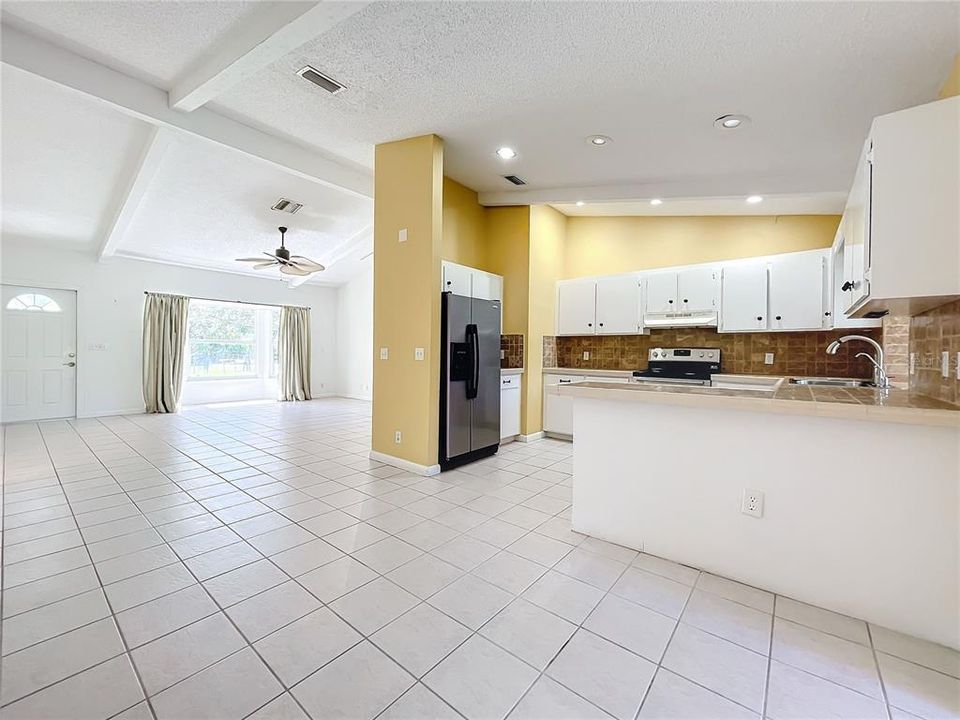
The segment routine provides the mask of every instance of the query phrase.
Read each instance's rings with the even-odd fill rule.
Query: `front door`
[[[2,325],[0,335],[0,422],[12,422],[74,417],[76,412],[76,293],[71,291],[3,285],[0,297],[2,304]]]

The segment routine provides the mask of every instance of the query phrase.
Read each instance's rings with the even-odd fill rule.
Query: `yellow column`
[[[374,365],[372,450],[425,467],[438,464],[439,377],[440,373],[440,256],[442,225],[443,148],[440,137],[429,135],[378,145],[375,150],[374,243]],[[415,348],[424,348],[424,360],[415,360]],[[381,360],[381,348],[386,348],[390,357]],[[401,443],[396,442],[396,432],[401,433]]]

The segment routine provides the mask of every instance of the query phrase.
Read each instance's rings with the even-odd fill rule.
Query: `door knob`
[[[76,366],[76,362],[72,361],[68,361],[70,362],[62,363],[62,365],[69,367],[74,367]]]
[[[74,352],[71,352],[66,355],[70,358],[72,358],[76,357],[76,354]]]

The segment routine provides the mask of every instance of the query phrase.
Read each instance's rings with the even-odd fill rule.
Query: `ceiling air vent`
[[[303,204],[297,203],[285,198],[280,198],[276,204],[271,207],[272,210],[293,214],[303,207]]]
[[[524,185],[527,183],[522,179],[515,175],[507,175],[503,178],[515,185]]]
[[[336,94],[345,89],[343,85],[310,66],[306,66],[297,72],[297,74],[332,94]]]

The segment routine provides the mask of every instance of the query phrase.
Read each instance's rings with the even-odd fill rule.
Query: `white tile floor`
[[[960,654],[570,531],[570,444],[551,440],[505,446],[498,456],[429,480],[369,461],[369,405],[356,401],[324,400],[301,404],[246,405],[188,410],[179,416],[136,416],[6,427],[4,440],[1,718],[231,719],[236,718],[528,719],[603,718],[939,718],[960,716]]]

